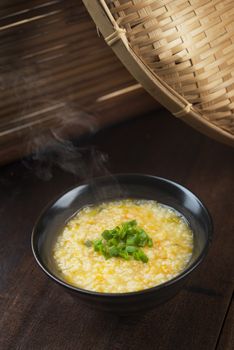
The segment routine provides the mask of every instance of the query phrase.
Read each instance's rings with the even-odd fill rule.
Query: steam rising
[[[79,180],[90,182],[97,176],[112,176],[107,168],[108,157],[93,146],[82,146],[78,137],[85,133],[94,134],[99,129],[98,120],[95,116],[84,111],[82,107],[77,103],[70,100],[69,91],[64,91],[64,97],[54,98],[54,90],[44,94],[44,81],[39,79],[41,71],[36,58],[33,64],[27,65],[14,62],[6,63],[0,67],[0,90],[12,96],[12,104],[17,107],[14,116],[11,120],[7,119],[7,125],[6,132],[9,132],[22,135],[22,139],[27,138],[27,154],[31,155],[22,161],[24,165],[39,178],[45,181],[49,181],[53,178],[55,169],[59,168],[73,175]],[[118,186],[113,176],[113,184],[116,189]],[[68,141],[75,138],[75,142]]]
[[[70,106],[64,105],[62,111],[57,112],[56,119],[57,123],[56,127],[51,128],[45,132],[39,134],[32,131],[28,146],[28,153],[32,155],[24,161],[24,165],[29,169],[34,172],[37,177],[45,181],[51,180],[55,169],[57,168],[74,175],[79,180],[92,183],[95,196],[99,197],[109,197],[110,193],[104,193],[95,183],[95,178],[101,176],[108,176],[111,180],[111,191],[119,197],[121,196],[121,190],[115,178],[109,171],[107,167],[108,160],[108,156],[100,151],[93,145],[84,146],[78,144],[79,139],[75,142],[66,139],[63,135],[67,135],[67,131],[72,129],[76,131],[78,135],[85,131],[92,134],[98,130],[98,126],[97,119],[89,114]]]
[[[39,136],[33,139],[33,142],[31,146],[34,150],[30,160],[24,163],[27,167],[32,169],[39,178],[46,181],[50,180],[53,176],[53,171],[56,167],[74,175],[79,179],[86,179],[88,180],[94,176],[104,175],[108,174],[105,164],[107,160],[107,156],[96,150],[94,146],[82,147],[77,146],[73,143],[71,141],[59,138],[52,133],[50,136],[46,135]],[[46,148],[42,148],[42,145],[46,145]]]

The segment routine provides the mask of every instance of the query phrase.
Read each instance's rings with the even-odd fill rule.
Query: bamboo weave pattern
[[[234,0],[228,0],[117,0],[107,0],[106,2],[118,25],[126,30],[129,43],[134,51],[152,71],[162,78],[166,83],[183,96],[212,123],[234,135]]]
[[[64,137],[76,137],[82,133],[94,123],[99,127],[155,109],[158,105],[136,82],[98,35],[96,29],[81,0],[53,0],[49,1],[41,0],[15,0],[7,1],[1,0],[0,5],[0,142],[0,165],[11,161],[31,152],[34,144],[33,139],[38,136],[51,135],[51,131],[59,130]],[[85,109],[93,120],[89,119],[87,113],[82,113]],[[127,101],[128,109],[124,108]]]

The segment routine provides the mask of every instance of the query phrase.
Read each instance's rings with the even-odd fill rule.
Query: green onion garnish
[[[154,246],[152,240],[148,235],[142,228],[138,226],[136,220],[131,220],[133,221],[126,222],[110,230],[106,230],[102,232],[102,238],[92,241],[86,241],[85,244],[88,248],[89,247],[93,246],[94,250],[100,253],[107,259],[114,257],[120,257],[126,260],[134,259],[140,261],[144,263],[148,262],[148,257],[141,248],[146,246],[150,247]]]

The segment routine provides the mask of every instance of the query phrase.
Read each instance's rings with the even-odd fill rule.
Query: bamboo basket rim
[[[166,108],[176,117],[182,120],[192,126],[199,131],[216,140],[234,147],[234,135],[216,125],[204,117],[202,112],[194,108],[192,104],[185,98],[172,88],[149,67],[143,61],[132,49],[127,39],[125,30],[119,26],[108,7],[105,0],[82,0],[89,13],[93,19],[99,31],[100,31],[106,42],[112,49],[116,55],[123,64],[130,72],[135,79],[142,85],[144,89],[158,101],[162,105]]]

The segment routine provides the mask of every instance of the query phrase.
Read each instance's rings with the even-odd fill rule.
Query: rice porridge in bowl
[[[161,284],[175,277],[185,269],[192,255],[193,247],[193,234],[186,220],[176,210],[151,200],[134,200],[129,199],[103,203],[95,206],[86,206],[68,221],[63,231],[58,238],[53,249],[53,255],[58,269],[67,283],[86,290],[105,293],[123,293],[144,290]]]

